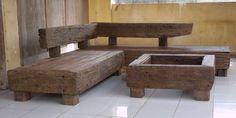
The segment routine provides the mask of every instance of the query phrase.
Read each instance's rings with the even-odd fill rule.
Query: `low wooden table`
[[[144,54],[137,59],[132,62],[128,67],[127,71],[128,75],[127,84],[130,89],[130,93],[131,97],[144,97],[145,93],[144,89],[147,88],[170,89],[179,89],[187,91],[194,91],[196,100],[205,101],[209,101],[210,91],[213,85],[215,76],[215,55],[209,55],[187,54]]]

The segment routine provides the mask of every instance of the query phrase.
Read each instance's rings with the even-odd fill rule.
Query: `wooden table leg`
[[[210,98],[210,91],[208,90],[196,90],[195,93],[195,99],[199,101],[208,101]]]
[[[130,96],[133,97],[141,98],[142,97],[145,95],[145,89],[143,88],[130,88]]]
[[[65,105],[75,105],[79,103],[79,95],[67,95],[63,94],[62,97],[64,106]]]
[[[31,93],[27,92],[24,92],[14,91],[14,99],[17,101],[26,101],[31,99],[32,98]]]

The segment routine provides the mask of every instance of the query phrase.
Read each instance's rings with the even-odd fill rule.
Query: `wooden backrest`
[[[124,37],[151,38],[159,38],[162,36],[173,37],[191,34],[193,24],[181,23],[97,23],[96,35],[99,37]]]
[[[97,24],[84,24],[86,25],[69,26],[57,27],[49,28],[39,29],[39,33],[40,39],[39,38],[40,46],[41,48],[45,49],[57,47],[59,46],[68,44],[73,43],[80,42],[91,39],[96,38],[96,33],[95,35]]]
[[[191,34],[193,24],[181,23],[92,23],[90,24],[81,25],[73,26],[68,26],[60,27],[48,28],[40,29],[39,31],[40,41],[39,39],[40,45],[40,47],[45,49],[49,49],[49,53],[51,57],[55,57],[60,56],[60,46],[63,45],[79,42],[79,45],[86,45],[88,41],[89,40],[98,37],[109,37],[109,45],[116,45],[117,39],[117,37],[123,37],[152,38],[173,37],[177,36],[181,36]]]

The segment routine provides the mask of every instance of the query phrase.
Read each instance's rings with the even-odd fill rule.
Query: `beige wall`
[[[6,58],[7,70],[15,68],[20,66],[20,56],[19,39],[18,30],[17,13],[17,6],[16,1],[18,0],[2,0],[3,10],[3,15],[4,31],[5,49],[6,54]]]
[[[194,23],[193,31],[192,35],[175,38],[170,39],[169,42],[170,45],[229,45],[233,51],[236,51],[236,39],[235,41],[236,33],[236,3],[200,3],[196,4],[136,4],[130,5],[132,4],[120,5],[113,5],[111,11],[111,22],[143,22],[162,23],[183,22],[190,23]],[[135,40],[120,39],[118,42],[119,45],[158,45],[158,41],[155,39],[133,39]],[[104,41],[98,41],[95,43],[100,44],[104,42]],[[95,11],[100,14],[104,11]],[[105,4],[110,4],[108,3],[102,3]],[[104,18],[106,17],[100,16]],[[93,0],[98,1],[100,0]]]

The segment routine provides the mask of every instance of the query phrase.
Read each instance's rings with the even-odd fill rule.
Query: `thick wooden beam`
[[[80,42],[82,41],[91,39],[96,37],[95,33],[96,25],[97,24],[85,24],[87,25],[70,26],[58,27],[41,29],[39,30],[40,42],[40,47],[45,49],[59,46],[61,45],[65,45],[71,43],[75,43]]]
[[[7,85],[6,80],[7,82],[6,76],[7,78],[6,73],[6,64],[5,53],[5,49],[4,36],[3,23],[2,8],[2,4],[1,0],[0,1],[0,88],[6,88],[6,83]]]
[[[62,45],[67,45],[65,44],[80,42],[98,37],[111,37],[109,36],[118,37],[131,37],[144,38],[142,37],[149,38],[158,38],[162,36],[170,37],[181,36],[191,34],[193,24],[185,24],[181,23],[177,24],[171,23],[121,23],[93,23],[91,24],[82,25],[74,26],[70,26],[58,27],[42,29],[39,30],[40,40],[40,47],[43,48],[49,48],[56,47]],[[111,44],[116,44],[115,39],[109,39],[113,41],[112,42]]]
[[[111,36],[124,37],[128,37],[153,38],[157,38],[164,35],[168,37],[173,37],[187,35],[191,34],[192,30],[193,24],[177,23],[96,23],[98,24],[97,29],[97,36],[106,37]]]

